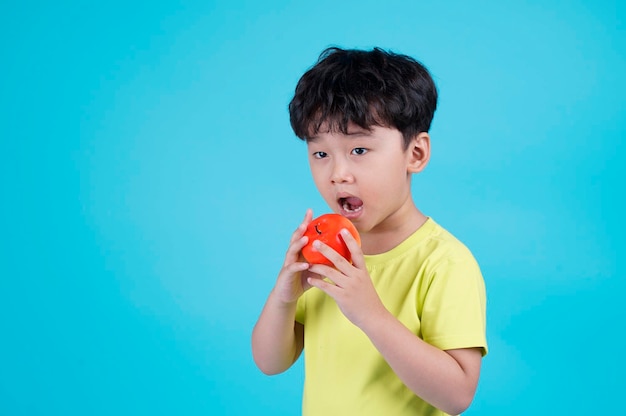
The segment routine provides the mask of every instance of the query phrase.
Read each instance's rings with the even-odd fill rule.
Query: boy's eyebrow
[[[309,142],[316,142],[318,140],[318,136],[307,136],[306,139],[307,144]]]
[[[347,138],[351,139],[364,138],[376,138],[370,132],[366,131],[359,131],[355,132],[349,132],[345,134],[342,134]],[[314,143],[318,141],[319,140],[319,136],[311,136],[306,138],[306,142],[309,143]]]
[[[345,133],[341,132],[336,132],[350,138],[364,137],[375,138],[371,129],[362,128],[357,126],[358,127],[350,127]],[[315,134],[307,137],[306,140],[308,142],[315,142],[319,139],[319,135]]]
[[[349,131],[344,135],[348,138],[352,138],[356,139],[358,138],[371,139],[375,139],[376,137],[371,130],[363,129],[358,129],[356,130],[351,130]]]
[[[371,130],[366,129],[362,129],[358,128],[360,129],[351,129],[344,133],[342,132],[338,132],[345,136],[351,137],[360,136],[373,137],[372,132]],[[319,138],[318,135],[316,135],[308,137],[308,140],[312,140],[313,141]]]
[[[369,130],[363,129],[359,129],[357,130],[349,131],[345,134],[348,136],[363,136],[372,137],[372,132]]]

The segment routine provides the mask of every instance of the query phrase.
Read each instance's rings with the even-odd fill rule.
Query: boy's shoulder
[[[470,260],[475,261],[473,254],[467,245],[446,228],[436,222],[433,218],[429,217],[427,221],[422,227],[425,231],[415,243],[424,245],[430,257],[439,258],[437,259],[453,262]],[[414,236],[420,232],[419,229]]]
[[[452,262],[475,261],[471,252],[465,244],[445,228],[429,217],[424,224],[406,239],[397,246],[386,253],[365,256],[366,262],[369,266],[382,265],[388,265],[392,263],[403,263],[407,261],[417,266],[425,262],[431,265],[441,264],[443,262]]]

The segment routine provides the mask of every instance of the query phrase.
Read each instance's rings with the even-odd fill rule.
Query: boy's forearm
[[[434,406],[450,414],[458,414],[464,411],[470,404],[474,396],[478,380],[481,356],[479,351],[461,350],[466,355],[462,356],[465,361],[460,362],[455,359],[455,352],[449,352],[443,351],[423,341],[402,324],[399,320],[389,313],[372,320],[361,328],[369,338],[401,380],[417,395]]]
[[[298,341],[295,328],[295,317],[296,303],[284,304],[276,300],[271,293],[253,330],[252,339],[252,348],[254,360],[259,369],[266,374],[278,374],[288,369],[298,357],[302,349],[302,343]]]

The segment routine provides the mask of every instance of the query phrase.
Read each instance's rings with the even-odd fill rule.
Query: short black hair
[[[412,57],[377,48],[371,50],[343,49],[336,47],[329,47],[321,53],[315,65],[305,72],[297,84],[294,96],[289,105],[290,120],[293,131],[300,139],[305,140],[317,134],[323,123],[332,131],[347,134],[348,124],[353,123],[365,129],[377,126],[396,128],[402,133],[406,147],[413,136],[423,132],[428,132],[436,109],[438,93],[434,82],[427,68]]]

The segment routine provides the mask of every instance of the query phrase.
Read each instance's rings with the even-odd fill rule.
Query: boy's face
[[[405,151],[401,132],[392,128],[373,126],[369,131],[351,124],[346,135],[340,132],[330,132],[322,128],[318,134],[307,141],[310,167],[314,181],[323,198],[332,210],[352,220],[362,234],[380,228],[393,227],[401,223],[410,210],[415,208],[411,196],[411,174],[422,170],[428,161],[429,153],[429,136],[424,133],[415,138]]]

